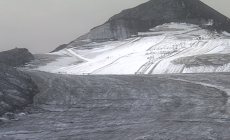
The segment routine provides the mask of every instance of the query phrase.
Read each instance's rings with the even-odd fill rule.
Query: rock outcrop
[[[35,59],[34,58],[32,54],[27,50],[29,49],[21,48],[16,48],[11,50],[0,52],[0,63],[2,63],[9,66],[16,67],[22,66],[31,61]]]
[[[38,94],[38,88],[28,75],[16,69],[1,63],[0,64],[0,116],[9,111],[13,111],[16,109],[21,109],[22,107],[27,105],[33,103],[33,97],[37,92]]]
[[[139,32],[148,31],[149,29],[162,24],[172,22],[183,22],[187,23],[196,24],[203,28],[207,28],[207,29],[220,31],[222,30],[230,32],[230,19],[216,11],[210,7],[206,5],[199,0],[151,0],[148,2],[140,5],[134,8],[124,10],[120,13],[112,17],[104,24],[94,28],[88,33],[78,38],[76,41],[80,40],[89,39],[96,41],[105,41],[113,39],[114,40],[120,40],[125,39],[137,34]]]

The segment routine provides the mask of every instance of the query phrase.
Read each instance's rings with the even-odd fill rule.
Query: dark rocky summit
[[[140,5],[134,8],[124,10],[120,13],[112,17],[104,24],[94,28],[88,33],[78,38],[77,40],[90,39],[94,41],[105,41],[111,39],[117,40],[124,39],[131,37],[131,35],[135,35],[139,32],[148,31],[149,29],[161,24],[173,22],[182,22],[200,25],[203,28],[207,28],[207,29],[220,31],[222,30],[230,32],[230,19],[216,11],[210,7],[206,5],[199,0],[151,0],[148,2]],[[209,21],[213,21],[213,25],[205,25]]]
[[[0,64],[0,116],[4,114],[5,112],[12,111],[16,109],[20,109],[28,104],[34,103],[33,102],[33,96],[38,92],[38,88],[37,87],[28,75],[16,69],[1,63]]]
[[[0,52],[0,63],[14,67],[22,66],[31,61],[35,59],[34,58],[32,54],[27,50],[29,49],[21,48],[16,48],[11,50]]]

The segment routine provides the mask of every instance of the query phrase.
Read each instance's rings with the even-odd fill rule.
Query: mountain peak
[[[90,39],[96,41],[117,40],[125,39],[137,34],[139,32],[147,31],[151,28],[165,23],[176,22],[181,22],[199,25],[200,27],[205,28],[210,30],[225,31],[230,32],[230,20],[225,16],[216,11],[199,0],[151,0],[138,6],[130,9],[124,10],[120,13],[113,16],[105,23],[92,29],[89,33],[78,38],[77,40]],[[210,20],[214,23],[211,25],[206,25]]]

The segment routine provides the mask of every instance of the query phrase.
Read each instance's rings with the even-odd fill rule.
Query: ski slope
[[[37,68],[40,70],[54,73],[73,74],[77,75],[88,74],[157,74],[180,73],[192,73],[215,72],[230,72],[230,58],[227,57],[230,52],[230,34],[226,32],[221,33],[213,32],[201,28],[196,25],[181,23],[168,23],[156,27],[147,32],[138,33],[138,36],[121,41],[111,41],[99,43],[94,42],[90,42],[81,46],[70,46],[60,51],[55,53],[61,55],[76,58],[80,63],[73,64],[69,65],[67,61],[65,66],[61,60],[62,66],[50,69],[52,63],[48,63],[44,66]],[[200,61],[198,58],[193,60],[193,57],[201,57],[203,62],[193,62],[196,61]],[[183,60],[183,59],[192,58],[189,62]],[[207,60],[205,55],[208,55]],[[61,57],[56,63],[60,61]],[[223,54],[219,56],[218,54]]]

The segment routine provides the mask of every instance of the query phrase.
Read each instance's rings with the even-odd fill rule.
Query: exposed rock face
[[[140,5],[134,8],[125,10],[118,14],[112,17],[104,24],[94,28],[88,33],[78,38],[77,40],[90,39],[97,41],[103,41],[111,39],[119,40],[121,39],[125,39],[137,34],[137,32],[144,31],[148,31],[149,29],[161,24],[172,22],[183,22],[195,24],[199,25],[204,28],[207,28],[211,30],[218,30],[216,31],[224,30],[230,33],[230,20],[225,16],[219,13],[205,4],[198,0],[151,0],[148,2]],[[213,24],[206,25],[208,22],[212,22]]]
[[[33,103],[33,96],[38,92],[38,88],[37,87],[33,82],[29,76],[16,69],[0,63],[0,116],[6,112],[15,110],[16,109],[20,109],[28,104]]]
[[[0,63],[1,63],[11,66],[15,67],[22,66],[31,61],[35,59],[34,58],[32,54],[27,50],[29,49],[21,48],[17,48],[7,51],[0,52]]]

